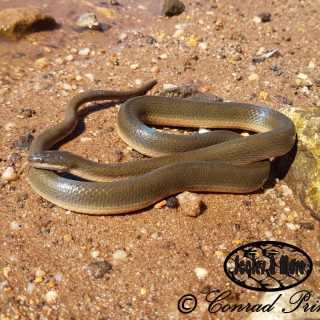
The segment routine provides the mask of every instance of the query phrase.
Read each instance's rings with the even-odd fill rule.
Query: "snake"
[[[127,91],[87,90],[77,94],[67,104],[64,119],[36,136],[29,148],[27,178],[30,185],[40,196],[58,206],[70,211],[94,215],[127,213],[147,208],[165,198],[185,191],[196,192],[249,193],[262,187],[269,177],[271,159],[288,153],[295,143],[296,131],[292,120],[280,112],[266,106],[237,102],[215,102],[159,96],[145,95],[158,81],[152,80],[136,89]],[[51,150],[54,146],[72,133],[78,124],[78,108],[88,102],[101,100],[124,101],[119,110],[116,127],[121,138],[132,148],[149,157],[141,160],[110,164],[95,162],[64,150]],[[159,130],[157,126],[176,126],[186,128],[215,128],[216,130],[199,134],[173,134]],[[253,133],[246,136],[239,134],[239,130],[245,130]]]

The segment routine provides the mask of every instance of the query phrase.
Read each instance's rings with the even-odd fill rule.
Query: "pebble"
[[[130,67],[132,70],[135,70],[139,68],[139,64],[137,63],[133,64],[131,64]]]
[[[60,282],[62,282],[64,278],[63,274],[60,272],[56,272],[54,275],[54,277],[55,281]]]
[[[69,91],[73,89],[72,85],[68,83],[63,83],[62,86],[64,90]]]
[[[164,0],[161,12],[162,15],[170,17],[181,14],[185,9],[185,7],[184,3],[178,0]]]
[[[288,197],[292,197],[293,195],[293,191],[286,185],[281,185],[282,193],[283,191],[283,196]]]
[[[32,293],[34,291],[35,287],[35,283],[31,282],[28,282],[27,285],[26,291],[30,293]]]
[[[14,167],[7,167],[2,174],[1,179],[1,180],[9,182],[9,181],[13,181],[17,179],[18,177],[17,173],[15,171]]]
[[[83,80],[82,76],[78,75],[75,77],[76,82],[77,81],[79,81]]]
[[[78,53],[79,55],[84,56],[88,56],[90,54],[91,50],[90,48],[83,48],[79,50]]]
[[[73,55],[71,53],[70,55],[68,55],[64,58],[68,61],[73,61],[74,59]]]
[[[87,12],[80,16],[77,21],[77,26],[81,28],[85,28],[95,30],[101,30],[101,26],[96,17],[94,13],[90,12]]]
[[[287,224],[286,222],[286,226],[289,230],[293,230],[294,231],[300,229],[300,225],[296,224],[295,224],[288,222]]]
[[[95,250],[91,252],[91,257],[95,259],[97,259],[100,255],[100,251],[96,250]]]
[[[93,74],[89,73],[88,73],[84,75],[86,76],[84,77],[87,77],[90,81],[94,82],[95,79]]]
[[[58,294],[56,290],[51,290],[47,292],[45,298],[48,303],[53,303],[57,300],[58,296]]]
[[[187,45],[190,47],[194,47],[198,46],[199,42],[197,38],[195,36],[191,36],[187,41]]]
[[[16,124],[12,122],[8,122],[8,123],[4,125],[4,129],[7,131],[9,131],[13,128],[16,127]]]
[[[182,38],[184,34],[184,30],[183,29],[179,29],[175,31],[173,35],[174,38],[178,39]]]
[[[159,202],[154,205],[154,208],[157,209],[163,208],[166,207],[167,203],[167,201],[165,200],[163,200]]]
[[[157,40],[151,36],[148,36],[147,39],[147,43],[149,44],[153,44],[157,43]]]
[[[128,255],[126,251],[124,250],[119,250],[121,249],[117,250],[113,253],[112,258],[113,256],[113,261],[116,263],[124,262],[127,261],[128,257]]]
[[[10,224],[10,229],[15,230],[16,230],[20,229],[21,225],[16,221],[12,221]]]
[[[261,22],[266,23],[264,22],[269,22],[271,19],[271,13],[267,12],[263,12],[258,15],[258,16],[261,20]]]
[[[166,84],[163,84],[163,90],[172,90],[178,88],[178,86],[173,84],[168,83],[164,83]]]
[[[122,32],[118,35],[118,39],[121,41],[123,41],[128,38],[128,34],[124,32]]]
[[[248,80],[251,81],[258,81],[259,79],[259,75],[255,73],[251,73],[248,77]]]
[[[36,67],[43,68],[47,67],[49,63],[48,62],[47,58],[43,57],[36,59],[33,64]]]
[[[159,58],[162,60],[166,60],[168,57],[169,56],[165,53],[164,53],[160,55],[159,54]]]
[[[46,274],[46,272],[45,271],[41,269],[37,269],[35,272],[35,275],[37,278],[42,277],[43,278]]]
[[[98,261],[96,262],[90,263],[87,267],[88,271],[94,278],[99,279],[103,278],[108,271],[112,270],[112,266],[110,262],[106,261]]]
[[[23,109],[25,108],[21,109],[19,117],[22,118],[30,118],[34,115],[36,114],[35,110],[27,108],[28,109]]]
[[[312,70],[316,68],[316,65],[314,61],[310,61],[308,65],[308,69],[311,69]]]
[[[201,213],[202,198],[200,195],[186,191],[178,195],[177,198],[179,202],[181,208],[184,214],[188,216],[195,217],[199,216]]]
[[[172,208],[173,209],[178,207],[179,205],[178,199],[175,197],[170,197],[167,199],[167,203],[166,204],[168,208]]]
[[[200,41],[199,46],[202,50],[207,50],[208,49],[208,45],[207,42],[201,42]]]
[[[11,147],[17,150],[22,150],[26,151],[30,149],[29,148],[33,140],[33,135],[30,133],[28,133],[22,136],[18,139],[12,142]]]
[[[194,269],[195,272],[198,279],[201,280],[205,279],[208,275],[208,271],[204,268],[198,267]]]

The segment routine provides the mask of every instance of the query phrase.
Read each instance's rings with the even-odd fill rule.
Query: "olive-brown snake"
[[[185,191],[201,191],[243,193],[254,191],[263,185],[269,174],[270,158],[286,154],[292,147],[295,140],[295,127],[291,120],[281,113],[266,107],[234,102],[208,102],[153,96],[142,96],[155,85],[156,81],[150,81],[144,86],[135,90],[123,92],[100,90],[90,90],[77,94],[68,104],[64,120],[37,136],[30,147],[27,177],[33,189],[46,199],[65,209],[90,214],[114,214],[132,211],[146,207],[170,195]],[[159,157],[134,162],[115,164],[93,163],[68,152],[58,151],[47,151],[58,142],[70,134],[77,126],[77,110],[83,103],[97,100],[127,100],[119,112],[117,128],[122,139],[137,150],[147,155]],[[259,133],[244,137],[232,132],[219,130],[214,132],[189,136],[164,134],[151,128],[145,124],[172,126],[243,129]],[[91,181],[82,181],[61,177],[54,170],[67,171]],[[127,178],[121,181],[104,182],[120,178]]]

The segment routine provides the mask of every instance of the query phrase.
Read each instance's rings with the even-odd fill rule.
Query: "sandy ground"
[[[246,313],[208,314],[205,294],[212,289],[233,290],[228,302],[257,303],[260,294],[242,288],[230,282],[223,270],[224,259],[235,248],[248,242],[272,239],[291,243],[305,250],[313,260],[315,270],[302,287],[313,290],[315,297],[319,297],[319,224],[294,196],[287,195],[286,188],[281,181],[271,188],[250,195],[204,194],[203,201],[207,207],[203,214],[196,218],[186,217],[179,208],[146,209],[136,214],[96,217],[68,212],[45,201],[32,190],[24,175],[2,187],[0,193],[1,208],[0,215],[0,319],[245,319]],[[319,69],[310,67],[310,60],[319,65],[319,3],[315,1],[282,1],[278,3],[262,1],[185,1],[186,11],[179,16],[170,18],[160,17],[161,3],[155,4],[151,1],[119,0],[120,6],[111,6],[108,1],[101,4],[116,11],[115,19],[109,19],[97,13],[98,20],[112,26],[106,32],[88,31],[80,33],[75,30],[75,23],[80,14],[94,9],[75,1],[46,2],[45,8],[61,25],[61,29],[29,35],[18,42],[0,42],[0,117],[2,147],[0,153],[1,171],[13,163],[17,171],[26,160],[27,151],[16,150],[12,143],[29,132],[36,134],[61,119],[66,102],[79,90],[92,88],[129,89],[155,77],[160,82],[150,93],[157,96],[165,84],[192,84],[207,92],[215,93],[223,99],[268,105],[276,109],[280,107],[281,96],[291,100],[294,106],[308,105],[315,102],[294,85],[298,72],[307,74],[312,79],[319,77]],[[138,160],[114,131],[118,108],[115,104],[105,104],[106,108],[93,106],[82,113],[78,134],[61,148],[100,162],[115,162],[122,151],[124,161]],[[189,293],[195,295],[199,301],[196,310],[188,315],[181,315],[177,309],[178,298]],[[269,50],[279,49],[279,55],[257,64],[252,64],[252,59],[262,47]],[[102,278],[89,272],[88,265],[98,261],[105,261],[106,272]],[[0,8],[45,3],[40,1],[1,1]],[[262,12],[271,12],[271,22],[257,23],[252,18]],[[126,261],[116,263],[112,254],[123,249],[128,255]],[[199,280],[195,272],[196,267],[206,268],[208,275],[204,280]],[[91,52],[87,57],[76,52],[87,47]],[[30,116],[23,109],[32,109],[35,113]],[[157,43],[147,43],[150,36],[156,39]],[[279,75],[274,65],[283,71]]]

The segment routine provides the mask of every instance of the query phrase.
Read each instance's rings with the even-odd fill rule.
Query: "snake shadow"
[[[101,103],[97,103],[80,109],[77,113],[78,119],[78,123],[74,131],[68,136],[56,144],[55,144],[53,148],[55,149],[59,149],[60,147],[66,143],[71,141],[79,136],[84,133],[86,129],[86,125],[84,120],[90,113],[95,112],[101,112],[101,111],[109,109],[113,107],[117,104],[124,102],[122,101],[113,101],[111,102]]]
[[[269,177],[263,187],[264,189],[268,189],[273,188],[276,184],[278,179],[279,180],[283,180],[287,174],[291,166],[295,159],[297,153],[298,147],[298,136],[296,135],[295,143],[289,152],[279,157],[276,157],[271,163],[271,165]]]

